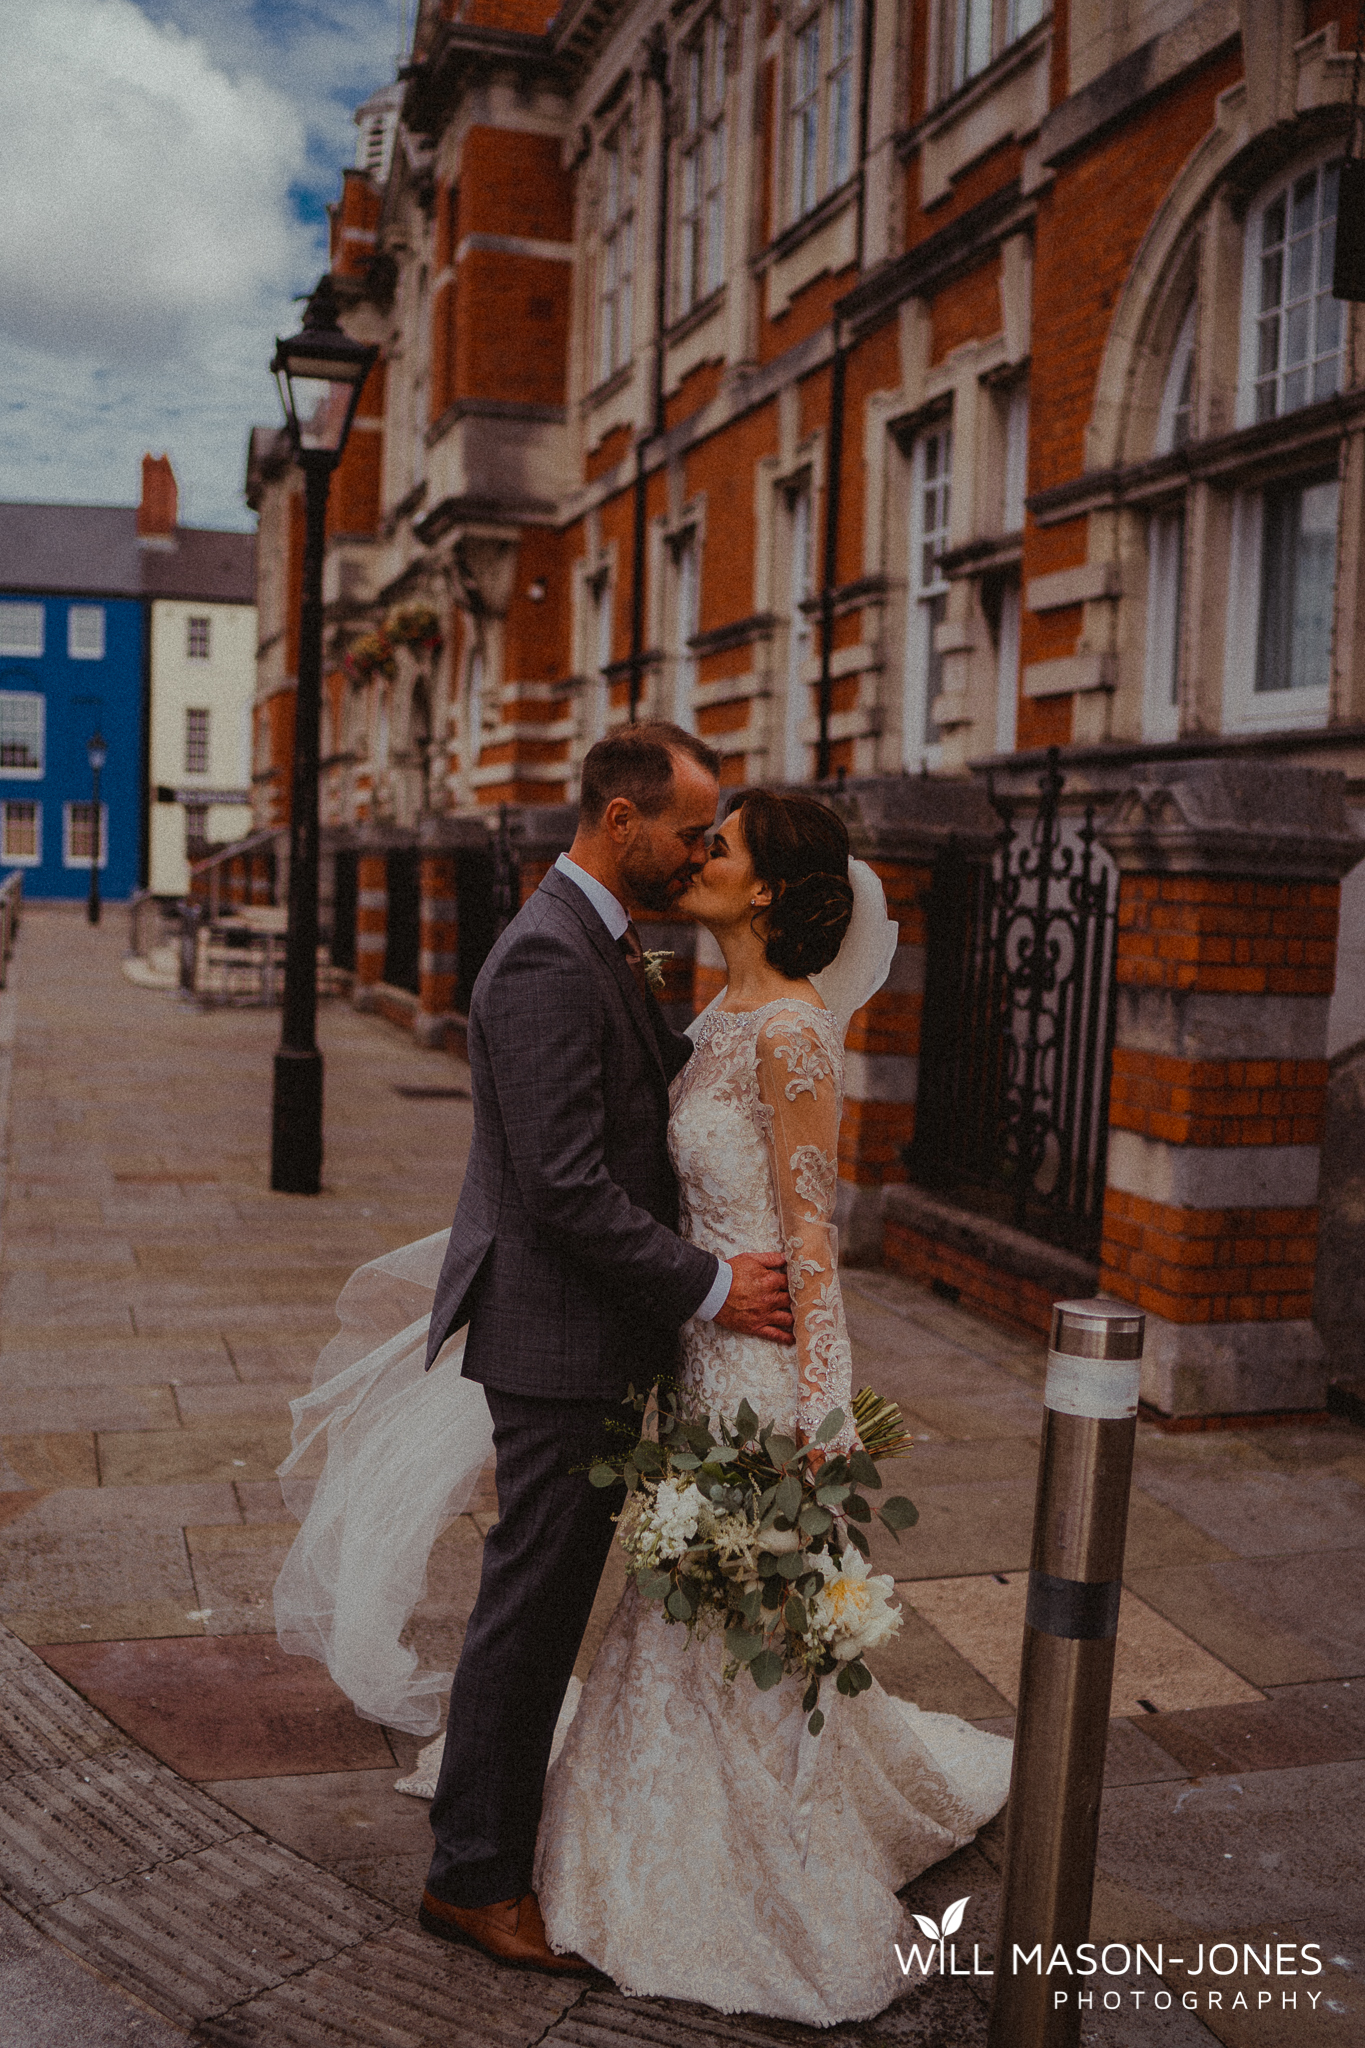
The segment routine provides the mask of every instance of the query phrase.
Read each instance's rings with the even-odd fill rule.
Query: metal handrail
[[[215,920],[218,915],[219,883],[222,870],[231,862],[268,849],[287,847],[289,834],[286,828],[275,827],[263,829],[227,844],[201,859],[190,863],[191,899],[197,882],[206,882],[208,891],[209,917]]]

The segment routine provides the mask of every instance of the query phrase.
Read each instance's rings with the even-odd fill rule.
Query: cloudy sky
[[[298,326],[292,296],[309,288],[325,265],[324,208],[356,146],[352,108],[395,75],[396,51],[412,0],[383,0],[0,0],[0,500],[134,503],[143,450],[169,451],[180,485],[181,520],[195,525],[249,526],[242,490],[247,430],[280,418],[267,366],[275,334]]]

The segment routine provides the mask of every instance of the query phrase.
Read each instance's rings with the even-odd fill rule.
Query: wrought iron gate
[[[1018,803],[990,792],[1001,825],[993,861],[971,861],[953,844],[937,860],[927,908],[927,961],[915,1134],[905,1160],[913,1181],[951,1192],[1023,1229],[1091,1257],[1098,1251],[1104,1189],[1115,994],[1113,962],[1118,886],[1112,863],[1097,842],[1093,804],[1077,825],[1061,813],[1062,778],[1054,748],[1041,781],[1038,810],[1020,818]]]

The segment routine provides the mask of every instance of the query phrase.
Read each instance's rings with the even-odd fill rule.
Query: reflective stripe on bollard
[[[1060,1943],[1070,1960],[1088,1935],[1130,1486],[1145,1316],[1127,1304],[1099,1299],[1054,1306],[1005,1849],[989,2048],[1076,2048],[1082,2022],[1073,1979],[1048,1974],[1047,1965]],[[1056,2005],[1052,1989],[1068,1982],[1073,1995]]]

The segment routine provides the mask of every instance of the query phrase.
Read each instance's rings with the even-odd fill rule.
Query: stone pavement
[[[0,1097],[10,1089],[0,1253],[0,2031],[6,2048],[62,2043],[385,2044],[576,2044],[900,2043],[970,2048],[985,2041],[984,1979],[930,1977],[876,2022],[825,2033],[518,1976],[420,1936],[411,1917],[429,1845],[424,1806],[391,1789],[417,1744],[357,1718],[318,1665],[278,1651],[269,1594],[293,1530],[273,1474],[289,1442],[288,1398],[306,1386],[341,1284],[356,1264],[448,1220],[470,1131],[459,1066],[338,1003],[322,1008],[327,1074],[327,1190],[313,1201],[267,1191],[268,1097],[276,1014],[200,1009],[120,975],[121,917],[93,932],[70,911],[30,908],[0,1012]],[[1365,1784],[1365,1435],[1343,1423],[1139,1438],[1093,1932],[1105,1942],[1163,1944],[1165,1975],[1103,1977],[1083,2038],[1097,2048],[1365,2040],[1365,1904],[1356,1821]],[[875,1558],[899,1580],[906,1626],[875,1666],[889,1689],[1006,1731],[1011,1724],[1035,1479],[1042,1353],[891,1275],[858,1272],[846,1284],[860,1377],[901,1400],[918,1440],[897,1481],[921,1508],[919,1527]],[[471,1604],[493,1499],[486,1489],[440,1542],[411,1634],[426,1659],[450,1666]],[[960,1939],[990,1961],[1002,1834],[1001,1823],[906,1891],[920,1913],[970,1897]],[[1241,1953],[1236,1975],[1186,1975],[1210,1944],[1322,1943],[1321,1977],[1267,1978]],[[578,1668],[585,1671],[621,1581],[610,1570]]]

